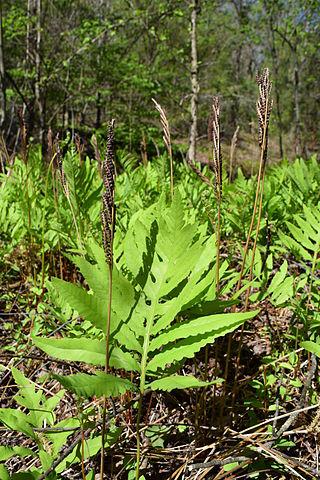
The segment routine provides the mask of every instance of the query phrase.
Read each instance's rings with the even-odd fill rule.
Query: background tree
[[[277,128],[278,156],[308,154],[317,148],[316,124],[319,119],[319,22],[320,12],[319,2],[312,0],[305,2],[301,0],[267,2],[263,0],[201,1],[201,15],[197,15],[197,63],[197,79],[199,86],[194,82],[190,98],[190,62],[192,50],[190,23],[191,11],[198,12],[199,1],[176,0],[153,2],[142,0],[117,0],[110,2],[95,0],[68,1],[64,0],[2,0],[3,22],[3,42],[0,41],[1,117],[6,137],[13,144],[17,129],[15,110],[23,105],[29,120],[30,131],[36,141],[41,141],[50,125],[55,130],[70,128],[90,132],[94,129],[103,127],[111,116],[116,117],[119,133],[118,138],[131,149],[138,150],[142,136],[149,143],[154,135],[152,124],[157,125],[151,97],[166,107],[172,128],[173,137],[179,140],[185,153],[194,142],[189,142],[191,118],[190,99],[197,108],[197,130],[193,119],[192,135],[201,148],[201,139],[205,137],[211,95],[219,93],[222,97],[223,135],[226,141],[230,140],[237,125],[241,125],[240,137],[250,141],[251,123],[255,117],[255,74],[264,66],[270,66],[274,83],[276,121],[271,128]]]

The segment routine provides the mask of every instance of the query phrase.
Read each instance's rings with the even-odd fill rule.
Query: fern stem
[[[45,221],[46,205],[48,190],[49,176],[55,156],[55,154],[52,158],[48,167],[46,178],[45,189],[44,205],[42,214],[41,239],[41,292],[42,290],[41,296],[43,295],[44,289],[44,279],[45,275],[44,254],[45,256],[44,247],[44,227]]]
[[[111,316],[112,294],[112,285],[113,261],[109,265],[109,275],[108,298],[107,325],[106,326],[106,350],[105,369],[105,373],[108,373],[109,369],[109,360],[110,334]],[[104,448],[106,429],[106,422],[107,400],[104,396],[103,412],[102,423],[102,431],[101,435],[102,439],[101,452],[100,475],[101,480],[103,480],[104,470],[104,453],[105,449]],[[111,253],[112,251],[112,244],[111,246]],[[112,242],[113,244],[113,237]]]
[[[108,307],[107,318],[106,339],[106,357],[105,372],[108,373],[109,367],[109,351],[110,335],[111,315],[112,297],[113,269],[113,265],[112,262],[109,266],[109,278],[108,299]]]
[[[27,229],[29,241],[29,253],[28,251],[29,268],[30,274],[33,278],[34,285],[36,285],[36,277],[32,260],[32,256],[31,251],[32,249],[33,239],[31,227],[32,224],[31,219],[31,210],[29,190],[30,190],[30,176],[31,168],[29,168],[29,164],[27,163],[25,164],[26,168],[26,179],[25,190],[27,209],[27,218],[28,220],[27,225]],[[30,332],[32,329],[31,327]]]
[[[229,370],[229,362],[230,364],[231,349],[232,336],[231,332],[228,336],[228,340],[227,351],[225,369],[224,374],[223,393],[223,397],[221,405],[219,419],[221,429],[223,426],[223,416],[225,408],[226,398],[227,385],[227,381]]]
[[[136,471],[136,480],[140,479],[139,478],[140,466],[140,455],[141,457],[140,449],[140,423],[142,407],[142,399],[145,392],[145,384],[148,355],[150,340],[151,331],[153,326],[155,313],[155,304],[157,301],[153,300],[148,316],[146,323],[146,330],[144,338],[142,355],[141,362],[140,388],[140,395],[138,409],[136,429],[137,441]]]
[[[174,176],[173,169],[173,162],[172,149],[170,144],[169,156],[170,158],[170,187],[171,197],[171,201],[173,200],[174,190],[174,179],[173,174]]]
[[[81,250],[84,250],[82,239],[80,233],[80,232],[75,215],[70,198],[68,195],[66,195],[70,208],[73,221],[76,231],[77,238],[78,242],[78,244]]]
[[[271,88],[268,76],[268,71],[265,71],[266,73],[265,77],[260,77],[260,81],[266,81],[265,89],[262,94],[260,90],[260,97],[257,106],[259,121],[259,136],[260,154],[259,171],[254,206],[249,230],[246,243],[241,269],[236,292],[240,289],[244,269],[255,218],[258,208],[258,214],[256,230],[252,253],[252,257],[250,267],[249,280],[249,284],[246,289],[245,306],[245,311],[247,311],[248,307],[250,291],[250,284],[253,274],[253,269],[258,237],[260,229],[264,187],[265,169],[267,157],[268,143],[268,128],[270,115],[272,106],[272,102],[269,96]],[[240,361],[243,342],[244,325],[242,325],[236,362],[235,369],[235,380],[233,384],[231,408],[233,412],[235,403],[237,387],[237,382],[239,375]]]
[[[237,285],[236,292],[240,290],[246,259],[257,210],[258,206],[258,200],[260,199],[259,204],[259,208],[262,201],[264,178],[268,146],[268,132],[269,120],[272,107],[272,101],[270,98],[271,85],[269,81],[269,72],[266,68],[261,77],[257,77],[257,82],[259,86],[259,90],[260,94],[257,105],[257,110],[259,121],[259,137],[260,155],[259,170],[255,197],[254,206],[244,252],[239,278]]]
[[[221,233],[221,199],[219,196],[218,201],[218,211],[217,215],[216,236],[216,267],[215,271],[216,285],[216,297],[218,297],[220,288],[220,279],[219,275],[220,271],[220,255]]]
[[[253,271],[255,260],[255,255],[257,246],[257,242],[259,234],[261,221],[262,207],[264,188],[264,182],[265,172],[263,172],[261,183],[261,189],[259,203],[258,219],[257,224],[254,242],[252,250],[252,255],[250,267],[249,280],[249,285],[252,280],[253,276]],[[245,306],[245,310],[247,310],[249,301],[249,297],[251,290],[251,289],[250,285],[246,291]]]
[[[106,346],[105,373],[107,374],[109,370],[109,350],[110,334],[111,316],[112,294],[113,266],[113,246],[115,223],[115,205],[114,201],[115,187],[115,166],[114,161],[115,157],[114,144],[114,120],[112,119],[109,124],[107,140],[107,150],[105,159],[102,166],[102,178],[104,186],[104,192],[102,196],[102,205],[101,216],[103,235],[103,244],[108,270],[109,281],[108,288],[108,303],[106,331]],[[107,400],[104,396],[103,416],[102,423],[102,439],[101,452],[100,475],[101,480],[103,480],[104,470],[104,446],[106,426],[106,414]]]
[[[257,210],[261,183],[262,171],[263,167],[261,159],[260,160],[259,170],[258,174],[256,191],[253,209],[249,229],[247,234],[246,243],[244,249],[241,267],[238,282],[237,281],[236,293],[240,290],[242,284],[242,280],[247,256],[250,242],[254,224],[255,219]],[[235,311],[235,307],[233,307],[233,311]]]
[[[141,392],[140,395],[138,405],[137,420],[136,425],[137,445],[136,461],[136,465],[135,480],[139,480],[140,472],[140,464],[141,452],[140,431],[140,427],[142,408],[142,401],[143,395]]]
[[[85,448],[84,450],[85,444],[85,438],[84,434],[83,425],[81,427],[81,463],[82,479],[85,480],[86,480],[85,468],[84,466]]]
[[[318,242],[315,249],[313,257],[312,264],[310,272],[310,283],[308,297],[308,304],[310,304],[311,298],[311,294],[313,283],[314,282],[316,265],[319,253],[320,247],[320,242]]]

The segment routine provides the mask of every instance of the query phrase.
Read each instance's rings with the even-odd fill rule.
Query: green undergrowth
[[[110,373],[103,372],[106,356],[105,335],[107,316],[108,269],[101,246],[100,203],[102,184],[96,162],[88,158],[81,160],[73,148],[65,154],[63,165],[70,193],[66,199],[54,161],[45,165],[37,148],[30,150],[27,165],[17,157],[11,170],[1,177],[0,202],[1,299],[4,313],[16,312],[25,317],[19,324],[8,314],[1,328],[13,336],[4,343],[5,354],[24,357],[28,352],[46,356],[49,362],[42,373],[27,375],[31,364],[3,363],[1,375],[10,380],[9,402],[0,409],[0,422],[5,431],[20,435],[25,443],[0,445],[0,479],[58,479],[72,464],[86,470],[86,479],[94,479],[93,463],[101,448],[101,397],[105,396],[123,407],[129,399],[131,420],[136,423],[139,437],[139,418],[149,410],[139,398],[166,399],[181,390],[197,396],[195,419],[205,423],[212,414],[211,425],[221,429],[224,421],[223,412],[232,409],[242,428],[257,424],[278,410],[283,414],[303,389],[304,360],[309,353],[320,357],[319,325],[320,275],[320,169],[316,159],[284,162],[268,170],[265,181],[261,228],[254,260],[252,281],[245,280],[251,264],[252,250],[248,252],[242,289],[236,290],[244,244],[249,227],[256,186],[256,178],[245,178],[240,169],[231,184],[224,174],[221,231],[220,288],[218,293],[215,285],[216,243],[214,232],[217,210],[214,192],[181,161],[174,166],[175,195],[170,200],[168,162],[165,154],[141,166],[125,152],[117,152],[119,174],[116,181],[116,224],[114,245],[113,294],[110,336]],[[155,450],[170,442],[170,427],[152,425],[145,432]],[[126,428],[114,420],[111,408],[104,448],[116,448]],[[228,335],[244,325],[242,357],[237,359],[238,339],[236,332],[233,338],[229,376],[225,374]],[[121,465],[128,478],[133,478],[134,456],[124,456]],[[247,331],[259,331],[260,349],[252,350]],[[62,447],[74,438],[78,440],[65,458],[59,460]],[[278,439],[276,448],[294,448],[295,441]],[[250,309],[243,311],[243,297],[248,288]],[[234,375],[245,386],[237,391],[233,390]],[[317,403],[317,392],[315,388],[309,394],[310,404]],[[12,458],[19,458],[18,472],[12,470]],[[191,426],[185,417],[181,432]],[[219,360],[210,370],[210,358]],[[235,371],[236,361],[241,362],[240,371]],[[245,380],[244,363],[250,372]],[[66,406],[71,401],[74,406],[70,411]]]

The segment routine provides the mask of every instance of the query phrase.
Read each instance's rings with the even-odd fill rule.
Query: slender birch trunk
[[[191,25],[191,87],[192,91],[191,98],[191,124],[189,142],[188,160],[193,163],[196,159],[197,128],[198,95],[199,93],[198,70],[197,47],[197,16],[199,12],[200,8],[200,0],[192,0]]]

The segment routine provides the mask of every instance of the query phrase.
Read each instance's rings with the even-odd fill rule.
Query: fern
[[[135,371],[141,375],[139,388],[142,394],[146,388],[159,389],[185,388],[204,385],[192,377],[182,380],[178,375],[168,376],[167,365],[178,365],[181,361],[193,357],[196,352],[216,338],[230,332],[254,316],[257,312],[241,313],[222,313],[223,303],[215,301],[215,288],[212,270],[215,253],[215,239],[206,235],[206,228],[194,223],[186,223],[180,195],[176,194],[171,206],[166,207],[163,198],[154,206],[136,217],[132,222],[122,244],[116,251],[118,258],[114,269],[111,338],[111,364],[116,368]],[[96,244],[91,243],[89,249],[94,257],[95,264],[81,257],[71,257],[88,283],[90,291],[57,279],[52,280],[52,285],[61,297],[84,318],[89,321],[103,333],[106,320],[106,297],[108,277],[103,252]],[[102,366],[104,351],[103,341],[96,339],[46,339],[34,338],[35,345],[54,357],[85,362]],[[98,372],[94,375],[75,374],[70,378],[55,377],[65,386],[82,395],[101,395],[108,392],[102,388],[102,374]],[[119,383],[117,377],[108,375],[109,394],[118,394],[123,386],[131,390],[134,386],[128,382]],[[194,315],[205,304],[210,306],[203,315]]]
[[[303,206],[304,215],[294,215],[295,223],[286,222],[291,235],[291,236],[280,233],[279,235],[283,244],[293,252],[296,256],[304,261],[319,262],[317,258],[320,246],[320,214],[319,209],[315,208],[312,212],[307,206]]]

